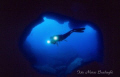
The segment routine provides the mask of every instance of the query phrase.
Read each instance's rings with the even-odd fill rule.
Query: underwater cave
[[[19,42],[19,47],[21,51],[27,59],[31,64],[32,67],[38,72],[44,74],[48,74],[55,75],[59,77],[66,76],[71,73],[75,70],[80,67],[86,63],[90,62],[97,61],[97,62],[102,61],[103,57],[103,44],[102,33],[99,27],[96,25],[90,22],[86,21],[76,20],[72,18],[63,15],[52,13],[44,13],[46,14],[41,14],[41,16],[36,20],[31,23],[26,27],[21,36]]]

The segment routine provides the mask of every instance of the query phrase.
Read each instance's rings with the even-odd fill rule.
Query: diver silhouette
[[[50,37],[50,43],[55,44],[59,45],[58,44],[58,42],[62,41],[63,40],[67,41],[65,40],[71,33],[76,32],[80,32],[81,33],[85,31],[82,31],[86,29],[84,28],[79,28],[77,29],[73,29],[66,33],[65,34],[57,35]]]

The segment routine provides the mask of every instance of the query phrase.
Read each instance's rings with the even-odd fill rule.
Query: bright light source
[[[54,40],[57,40],[59,38],[56,36],[54,36]]]
[[[49,44],[50,42],[48,39],[47,43]]]

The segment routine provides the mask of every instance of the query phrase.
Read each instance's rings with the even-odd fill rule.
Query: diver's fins
[[[85,30],[85,28],[77,28],[79,29],[74,29],[71,31],[76,32],[85,32],[82,30]]]

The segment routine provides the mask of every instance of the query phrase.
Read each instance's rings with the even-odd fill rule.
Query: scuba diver
[[[86,29],[84,28],[79,28],[77,29],[70,30],[70,31],[66,33],[61,35],[57,35],[50,37],[50,40],[46,42],[49,42],[47,43],[57,44],[58,46],[58,42],[62,41],[63,40],[67,41],[65,40],[71,33],[76,32],[80,32],[80,33],[85,31],[82,31]]]

